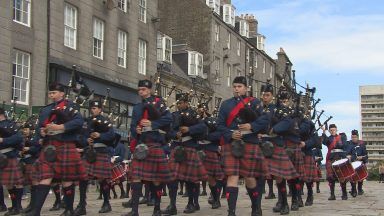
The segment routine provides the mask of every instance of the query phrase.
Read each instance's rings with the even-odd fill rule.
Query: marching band
[[[265,199],[275,199],[272,182],[276,182],[277,202],[271,211],[286,215],[303,207],[313,205],[314,197],[313,186],[316,181],[316,192],[320,193],[319,187],[321,175],[322,145],[329,147],[326,157],[326,176],[330,190],[329,200],[335,200],[335,184],[339,181],[342,192],[342,200],[348,200],[347,181],[351,184],[350,194],[354,197],[364,194],[363,183],[368,176],[366,165],[368,158],[364,143],[359,139],[357,130],[353,130],[351,140],[347,141],[345,134],[338,133],[336,124],[321,123],[319,114],[314,109],[318,101],[313,100],[314,90],[307,88],[304,96],[282,84],[278,89],[267,81],[261,86],[261,100],[248,95],[247,77],[239,76],[232,81],[233,95],[221,103],[221,98],[215,105],[215,110],[209,112],[208,105],[212,98],[192,105],[193,91],[175,94],[177,111],[171,113],[167,100],[156,94],[151,80],[139,80],[138,93],[142,101],[133,107],[130,129],[129,149],[133,152],[131,158],[125,158],[125,146],[120,142],[121,136],[114,131],[114,120],[111,115],[105,116],[103,111],[108,95],[104,101],[94,100],[89,101],[90,117],[82,116],[78,108],[85,103],[65,97],[66,87],[56,82],[49,85],[48,97],[53,102],[42,108],[38,117],[29,119],[22,124],[9,117],[4,107],[0,109],[0,212],[11,215],[39,216],[51,187],[56,195],[56,201],[51,211],[65,209],[61,216],[87,215],[87,188],[92,180],[97,180],[103,200],[99,213],[107,213],[112,211],[110,203],[110,189],[118,185],[121,190],[121,198],[132,198],[122,206],[132,209],[123,216],[139,216],[143,185],[146,189],[145,203],[153,206],[153,216],[178,214],[177,197],[179,183],[185,185],[188,203],[182,212],[188,214],[199,211],[200,183],[206,180],[210,190],[209,204],[213,210],[223,207],[219,198],[223,192],[227,199],[228,216],[235,216],[239,193],[239,182],[243,180],[251,203],[252,216],[262,215],[262,195],[267,181],[269,190]],[[21,205],[24,186],[30,187],[31,197],[29,205],[23,209]],[[168,187],[170,203],[164,210],[160,208],[161,198]],[[7,189],[13,205],[9,208],[5,206],[3,189]],[[76,208],[73,207],[75,195],[75,184],[79,187],[79,202]],[[305,184],[307,190],[305,203],[301,195]],[[287,184],[292,198],[289,206]],[[330,136],[325,135],[328,129]],[[61,202],[61,191],[64,197]],[[318,135],[320,128],[323,133]],[[123,182],[127,185],[126,191]]]

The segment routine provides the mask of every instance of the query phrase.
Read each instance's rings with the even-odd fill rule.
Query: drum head
[[[336,161],[332,163],[332,166],[337,166],[345,163],[349,160],[346,158],[342,159]]]
[[[362,162],[360,161],[354,161],[356,162],[352,162],[352,165],[354,169],[356,169],[362,165]]]

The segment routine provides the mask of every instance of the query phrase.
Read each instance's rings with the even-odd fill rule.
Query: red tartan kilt
[[[133,158],[131,166],[132,170],[129,176],[134,180],[139,180],[159,182],[169,182],[174,179],[174,175],[171,171],[164,151],[159,144],[146,144],[149,150],[148,155],[144,160],[138,160]]]
[[[224,171],[225,175],[230,176],[254,177],[256,178],[260,177],[264,177],[268,173],[267,168],[265,163],[265,159],[258,145],[257,144],[245,143],[245,153],[243,157],[238,159],[233,156],[231,150],[231,144],[226,143],[222,146],[224,166]]]
[[[131,164],[132,166],[131,162],[126,164],[125,165],[126,176],[125,176],[127,181],[130,182],[132,181],[132,169]]]
[[[302,180],[305,182],[315,182],[319,180],[318,177],[318,170],[316,166],[315,161],[313,157],[314,156],[309,155],[305,155],[304,158],[304,175]]]
[[[83,163],[87,171],[87,173],[90,179],[96,179],[100,180],[109,179],[111,178],[111,173],[112,167],[110,159],[110,156],[106,153],[97,153],[96,161],[94,163],[90,163],[86,160],[84,158]]]
[[[24,185],[32,185],[32,182],[35,181],[34,176],[35,171],[35,167],[34,164],[25,164],[24,171]]]
[[[299,178],[303,178],[304,174],[305,174],[304,161],[304,154],[298,144],[299,143],[295,143],[289,140],[286,140],[285,143],[287,148],[291,148],[294,149],[293,157],[291,158],[292,164],[293,164],[295,168],[297,173],[299,174]]]
[[[220,162],[219,154],[217,152],[205,150],[206,157],[204,161],[203,162],[205,168],[207,172],[207,175],[212,177],[217,180],[222,180],[224,177],[224,173],[222,168]]]
[[[265,158],[267,169],[268,169],[267,173],[271,176],[287,179],[288,180],[293,179],[299,177],[299,174],[297,173],[295,168],[293,164],[289,158],[286,152],[284,147],[280,147],[275,144],[274,145],[274,151],[271,158]]]
[[[87,179],[87,174],[79,153],[77,152],[75,142],[63,142],[55,140],[51,140],[50,144],[56,146],[56,151],[57,157],[55,162],[49,162],[45,159],[45,155],[42,151],[38,159],[35,163],[36,175],[34,175],[35,179],[39,181],[46,179],[52,179],[64,181],[74,181]],[[42,148],[44,149],[46,145]]]
[[[206,169],[205,168],[202,161],[200,159],[195,148],[188,147],[184,147],[186,152],[186,157],[185,161],[179,163],[174,161],[176,160],[174,156],[175,152],[176,151],[172,150],[169,162],[172,171],[173,170],[175,174],[175,179],[184,181],[195,182],[204,181],[208,178]]]
[[[0,185],[11,186],[19,185],[23,185],[24,182],[23,175],[21,168],[17,159],[18,158],[10,158],[9,157],[7,166],[1,170],[0,175]]]

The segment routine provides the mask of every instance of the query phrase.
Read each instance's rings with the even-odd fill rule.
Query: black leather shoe
[[[313,204],[313,196],[308,196],[305,203],[305,206],[312,206]]]
[[[265,196],[265,199],[275,199],[276,197],[274,193],[269,193],[268,196]]]
[[[139,216],[139,214],[131,211],[131,212],[124,214],[120,215],[123,216]]]
[[[7,211],[7,207],[5,205],[1,205],[0,208],[0,212],[4,212]]]
[[[168,205],[166,209],[161,211],[161,214],[166,215],[164,216],[177,215],[177,210],[176,206],[174,206]]]
[[[329,198],[327,199],[330,200],[336,200],[336,198],[334,194],[331,194]]]
[[[289,214],[289,207],[287,203],[286,205],[282,205],[280,212],[280,215],[285,215]]]
[[[99,211],[99,213],[107,213],[112,211],[111,205],[108,203],[109,204],[104,204]]]
[[[52,208],[49,209],[49,211],[58,211],[62,208],[61,207],[60,203],[55,203]]]
[[[150,199],[149,201],[148,199],[147,206],[154,206],[155,202],[155,200],[154,199]]]
[[[194,206],[189,204],[188,204],[183,212],[186,214],[190,214],[195,212],[196,211]]]
[[[221,207],[221,204],[219,200],[217,201],[213,201],[212,205],[212,209],[217,209]]]
[[[236,216],[235,211],[232,211],[228,210],[228,216]]]
[[[341,200],[348,200],[348,196],[345,194],[344,195],[343,194],[341,198],[343,199]]]
[[[74,211],[74,215],[77,216],[86,215],[86,210],[85,206],[78,205]]]
[[[59,215],[61,216],[74,216],[74,211],[72,210],[66,210],[61,214]]]
[[[132,208],[132,200],[131,199],[126,202],[123,202],[122,205],[124,208]]]
[[[27,207],[20,211],[22,213],[27,213],[31,211],[32,211],[32,207],[30,203]]]
[[[283,206],[281,200],[279,203],[279,200],[273,208],[273,212],[278,213],[276,212],[281,212],[282,206]]]
[[[363,195],[364,194],[364,190],[359,190],[358,193],[358,195]]]
[[[299,209],[299,204],[297,200],[295,198],[293,201],[292,199],[291,207],[291,211],[298,211]]]
[[[8,210],[9,211],[5,213],[4,216],[7,216],[16,215],[20,214],[20,210],[17,208],[12,208]]]
[[[184,194],[183,191],[181,191],[177,193],[179,194],[177,195],[183,195]]]
[[[144,197],[139,200],[139,204],[147,204],[148,200],[146,197]]]
[[[160,210],[154,210],[153,214],[151,215],[154,216],[161,216],[161,214]]]
[[[195,209],[195,211],[201,210],[200,209],[200,208],[199,204],[195,204],[193,205]]]
[[[320,189],[318,187],[316,191],[318,193],[320,193]]]

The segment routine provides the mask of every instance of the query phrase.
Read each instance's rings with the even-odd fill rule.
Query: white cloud
[[[276,53],[279,47],[283,47],[295,65],[300,65],[304,64],[323,69],[324,71],[333,70],[339,70],[343,73],[362,71],[365,73],[382,73],[382,68],[384,68],[384,61],[381,59],[384,54],[384,14],[342,15],[337,13],[338,8],[333,7],[332,4],[326,1],[316,1],[312,4],[308,1],[290,1],[292,2],[276,5],[272,8],[253,12],[258,18],[260,33],[266,34],[267,40],[266,46],[269,53]],[[272,33],[262,32],[264,28],[270,30]]]

